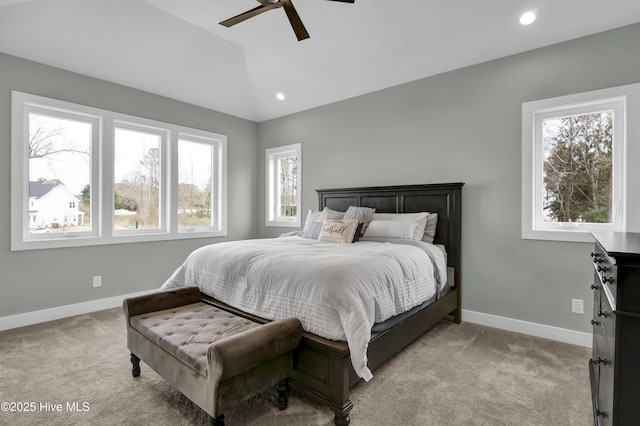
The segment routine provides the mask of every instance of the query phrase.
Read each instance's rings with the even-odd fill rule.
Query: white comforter
[[[164,284],[162,289],[186,286],[198,286],[202,292],[239,309],[269,319],[276,319],[293,316],[299,318],[305,330],[329,339],[348,341],[354,371],[367,382],[373,377],[367,366],[367,350],[372,325],[408,310],[430,298],[445,285],[446,271],[444,256],[441,250],[427,243],[405,240],[390,242],[363,241],[352,244],[327,243],[298,237],[235,241],[209,245],[195,250]]]

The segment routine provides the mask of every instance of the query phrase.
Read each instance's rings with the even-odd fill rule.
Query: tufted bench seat
[[[280,409],[286,408],[286,379],[290,374],[292,363],[291,352],[299,343],[302,333],[300,321],[295,318],[282,319],[265,324],[259,324],[201,301],[199,289],[195,287],[187,287],[126,299],[123,304],[127,326],[127,340],[133,366],[132,373],[134,377],[139,376],[141,359],[183,394],[210,415],[212,425],[223,425],[224,412],[268,387],[278,384],[279,398],[278,405]]]

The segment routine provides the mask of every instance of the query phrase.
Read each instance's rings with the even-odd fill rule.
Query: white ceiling
[[[258,122],[319,106],[447,71],[622,26],[640,21],[640,0],[562,0],[356,0],[354,4],[322,0],[292,0],[312,38],[298,42],[282,8],[269,11],[230,28],[222,27],[218,22],[258,6],[257,0],[0,0],[0,51],[183,101]],[[519,24],[518,17],[527,10],[535,10],[539,18],[527,28]],[[275,99],[276,92],[284,92],[286,101]]]

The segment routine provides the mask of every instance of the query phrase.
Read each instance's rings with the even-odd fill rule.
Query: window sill
[[[275,227],[294,228],[300,228],[301,226],[301,222],[300,220],[296,220],[294,221],[269,221],[265,223],[265,226],[270,227]]]
[[[600,228],[598,229],[554,229],[536,230],[530,229],[522,231],[522,239],[554,241],[579,242],[593,243],[593,238],[590,233],[603,230]]]
[[[115,235],[111,237],[81,236],[77,234],[71,235],[65,237],[52,239],[36,239],[23,241],[23,240],[12,241],[11,250],[16,251],[59,248],[80,247],[119,244],[161,241],[166,241],[188,239],[224,237],[227,236],[226,230],[219,230],[206,232],[196,231],[173,234],[164,233],[158,234]]]

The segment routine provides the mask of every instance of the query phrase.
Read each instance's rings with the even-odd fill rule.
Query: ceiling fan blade
[[[281,7],[279,3],[271,4],[271,3],[267,6],[262,5],[233,17],[223,21],[218,24],[222,25],[226,27],[230,27],[269,10],[279,7]]]
[[[309,34],[303,24],[298,14],[290,0],[280,0],[283,6],[293,29],[297,37],[298,41],[309,38]]]

